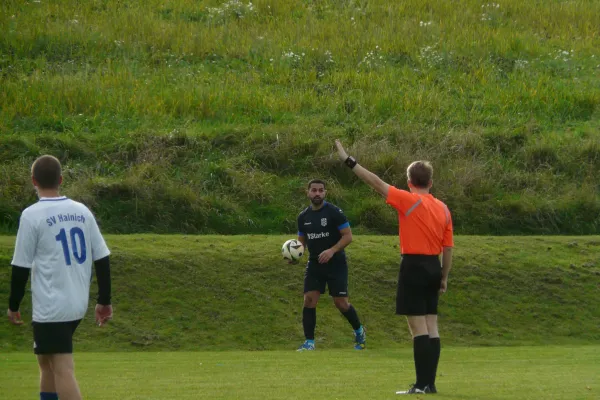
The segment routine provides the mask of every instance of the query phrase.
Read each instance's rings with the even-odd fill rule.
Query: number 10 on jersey
[[[86,259],[86,244],[84,234],[82,230],[78,227],[73,227],[70,231],[70,235],[71,248],[70,250],[66,231],[64,228],[60,230],[60,233],[55,237],[57,241],[61,242],[66,263],[69,267],[71,264],[71,250],[74,257],[78,264],[84,263]],[[79,240],[79,246],[77,245]]]

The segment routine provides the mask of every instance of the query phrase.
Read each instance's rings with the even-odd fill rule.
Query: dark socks
[[[40,392],[40,400],[58,400],[58,396],[57,393],[45,392]]]
[[[361,325],[359,318],[355,309],[351,304],[349,308],[347,311],[343,312],[342,313],[352,326],[352,327],[355,331],[359,329]]]
[[[316,323],[316,308],[311,308],[303,307],[303,316],[302,321],[304,330],[305,338],[308,340],[314,340]]]
[[[440,355],[441,349],[441,345],[440,338],[439,337],[435,338],[430,338],[430,342],[432,357],[432,375],[430,383],[435,384],[435,382]]]
[[[429,335],[420,335],[413,338],[413,346],[415,367],[417,380],[416,383],[416,388],[423,389],[430,383],[431,375],[431,364],[432,354]]]

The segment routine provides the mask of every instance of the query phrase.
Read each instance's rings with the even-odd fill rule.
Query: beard
[[[313,197],[315,198],[311,198],[311,203],[316,206],[318,206],[322,204],[324,200],[322,197]]]

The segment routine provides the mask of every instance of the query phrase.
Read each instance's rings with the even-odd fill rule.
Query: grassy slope
[[[115,320],[105,329],[96,329],[89,313],[77,336],[77,348],[84,350],[134,350],[293,349],[302,339],[301,316],[303,267],[284,264],[279,258],[279,249],[286,236],[168,236],[134,235],[107,237],[113,253]],[[443,297],[440,310],[441,330],[445,343],[457,345],[493,345],[591,343],[600,340],[597,323],[600,318],[600,303],[596,300],[600,282],[600,237],[516,237],[495,238],[463,236],[457,238],[456,256],[448,293]],[[378,348],[409,341],[405,320],[393,316],[398,260],[396,238],[385,236],[358,236],[349,250],[351,299],[369,330],[369,347]],[[317,345],[324,348],[350,346],[351,328],[333,306],[329,298],[324,296],[318,310]],[[0,325],[0,347],[3,351],[28,350],[31,345],[30,326],[16,328],[4,323]],[[14,238],[0,236],[0,263],[9,265]],[[8,298],[9,268],[0,270],[0,298]],[[28,299],[21,308],[26,319],[30,320],[30,304]]]
[[[76,353],[76,372],[84,397],[89,400],[112,398],[125,400],[144,399],[153,400],[210,398],[215,399],[298,399],[315,398],[338,399],[391,399],[396,390],[403,390],[415,379],[411,348],[372,350],[360,353],[349,350],[335,350],[301,354],[291,351],[262,352],[124,353]],[[587,400],[597,399],[600,388],[597,366],[600,361],[598,346],[539,347],[509,348],[456,348],[444,347],[437,382],[439,393],[436,398],[451,400],[479,399],[494,400],[508,399]],[[12,400],[35,397],[38,383],[36,366],[32,355],[12,353],[0,356],[0,382],[3,388],[3,399]]]
[[[580,0],[567,2],[506,0],[500,4],[469,0],[449,2],[372,0],[318,1],[257,0],[251,11],[245,3],[179,0],[173,1],[67,1],[59,2],[3,1],[0,5],[0,183],[0,230],[14,232],[20,210],[34,199],[27,174],[30,162],[42,152],[57,154],[66,166],[66,193],[93,206],[107,230],[116,233],[281,233],[293,231],[294,215],[303,202],[302,187],[308,179],[319,175],[332,181],[331,196],[365,232],[394,233],[394,216],[331,157],[333,137],[342,137],[360,161],[392,183],[403,186],[405,166],[415,158],[430,158],[436,167],[435,193],[451,205],[459,232],[473,234],[570,233],[598,233],[600,206],[597,172],[600,167],[600,91],[597,22],[600,18],[600,3]]]

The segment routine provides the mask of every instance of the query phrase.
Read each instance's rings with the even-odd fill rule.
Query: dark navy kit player
[[[336,306],[352,326],[355,336],[355,349],[360,350],[365,348],[366,336],[365,331],[354,308],[348,301],[348,267],[344,250],[352,241],[352,234],[349,222],[341,210],[334,205],[325,201],[326,193],[325,181],[315,179],[308,182],[307,193],[311,205],[301,212],[298,217],[298,240],[302,242],[309,253],[309,259],[305,270],[304,287],[304,304],[302,321],[305,335],[305,342],[299,347],[298,351],[315,350],[316,307],[321,294],[324,294],[327,286]]]

